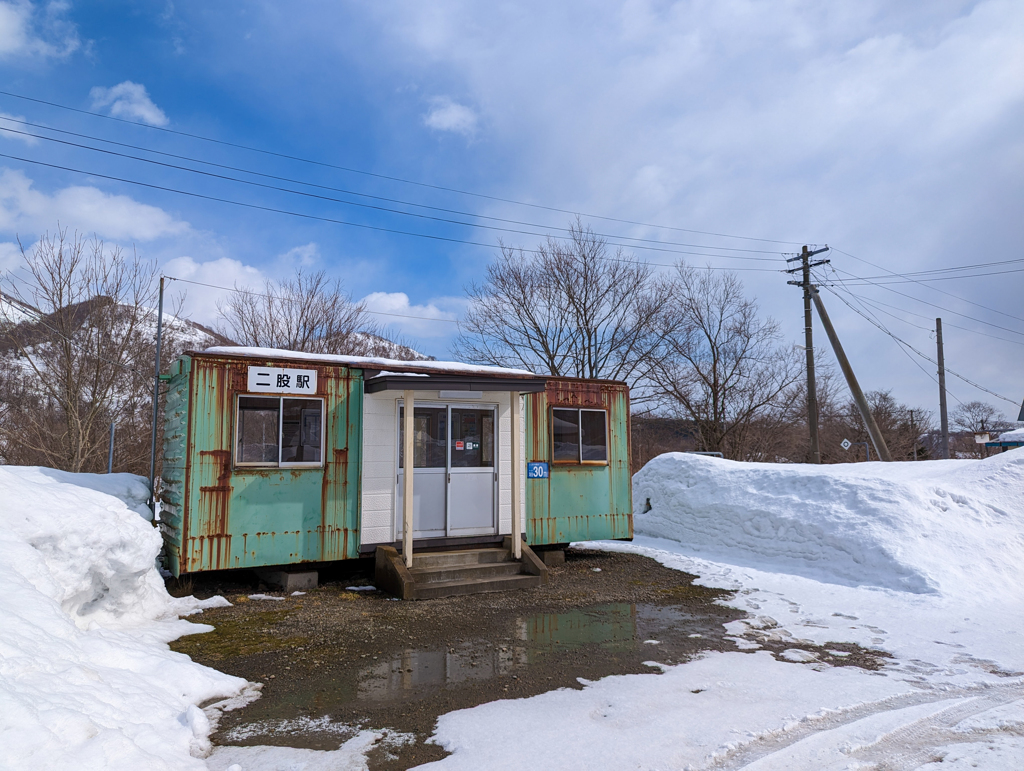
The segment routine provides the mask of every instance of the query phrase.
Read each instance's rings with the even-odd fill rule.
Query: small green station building
[[[542,377],[526,371],[455,363],[309,354],[272,349],[220,347],[182,355],[167,374],[160,524],[169,569],[175,576],[202,571],[242,568],[278,568],[376,555],[380,580],[381,565],[404,580],[452,577],[428,561],[414,564],[413,553],[454,565],[459,558],[437,556],[465,550],[507,550],[504,572],[512,576],[518,562],[533,576],[547,577],[530,546],[549,547],[580,540],[632,539],[628,388],[619,382]],[[406,479],[406,455],[413,457],[411,478]]]

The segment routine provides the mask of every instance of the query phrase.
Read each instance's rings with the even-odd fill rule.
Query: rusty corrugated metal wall
[[[549,462],[550,475],[548,479],[526,479],[526,526],[528,543],[541,545],[603,539],[631,539],[633,534],[630,462],[629,394],[627,385],[618,382],[571,379],[550,379],[545,392],[526,395],[526,460]],[[587,407],[607,410],[609,439],[607,465],[552,464],[551,407]]]
[[[336,560],[358,557],[363,388],[361,371],[300,361],[241,359],[198,355],[191,358],[186,421],[188,438],[179,527],[165,529],[171,569],[175,574],[209,570]],[[325,400],[324,466],[320,468],[272,468],[234,467],[232,459],[236,395],[247,393],[247,367],[264,365],[317,369],[317,395]]]

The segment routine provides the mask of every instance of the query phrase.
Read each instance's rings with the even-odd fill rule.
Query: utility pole
[[[159,292],[155,347],[154,376],[152,412],[150,472],[149,476],[151,497],[149,502],[155,517],[157,505],[155,490],[156,462],[158,413],[158,408],[160,377],[160,359],[161,353],[164,286],[165,278],[161,276],[159,284]]]
[[[949,459],[949,439],[945,381],[944,357],[941,318],[936,318],[936,335],[939,391],[940,409],[940,456],[945,459]]]
[[[822,300],[816,289],[812,284],[810,290],[814,303],[831,344],[841,369],[846,379],[852,395],[864,422],[873,445],[880,460],[887,462],[892,460],[887,446],[869,407],[826,311]]]
[[[810,257],[828,251],[828,247],[811,251],[804,245],[800,256],[787,259],[787,263],[801,260],[801,266],[786,271],[791,274],[802,271],[802,281],[787,281],[788,284],[802,287],[804,292],[805,349],[807,374],[807,400],[809,433],[810,439],[809,462],[816,464],[821,463],[818,432],[818,410],[816,394],[811,307],[810,280],[810,268],[829,263],[829,260],[821,260],[811,263]]]
[[[915,461],[918,460],[917,445],[917,436],[915,427],[914,422],[914,409],[909,411],[910,416],[910,420],[911,430],[913,438],[913,455],[912,459]]]

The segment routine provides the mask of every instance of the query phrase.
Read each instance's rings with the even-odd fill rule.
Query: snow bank
[[[169,597],[154,563],[161,543],[156,530],[134,510],[146,497],[146,481],[130,475],[76,475],[40,468],[0,466],[0,748],[3,768],[88,769],[203,769],[206,764],[198,758],[209,751],[210,719],[197,704],[241,696],[248,683],[201,666],[168,649],[166,643],[182,635],[209,630],[178,618],[213,603]]]
[[[920,593],[964,594],[984,585],[991,592],[1024,584],[1024,452],[1012,451],[983,460],[840,464],[823,466],[745,463],[674,452],[655,458],[633,477],[636,534],[677,541],[690,553],[703,558],[851,586],[864,585]]]
[[[1001,433],[998,437],[996,441],[1005,442],[1013,442],[1024,441],[1024,427],[1021,427]]]

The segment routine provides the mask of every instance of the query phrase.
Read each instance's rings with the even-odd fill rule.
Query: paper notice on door
[[[464,442],[462,441],[456,441],[455,444],[455,449],[459,451],[461,451],[465,449]]]

